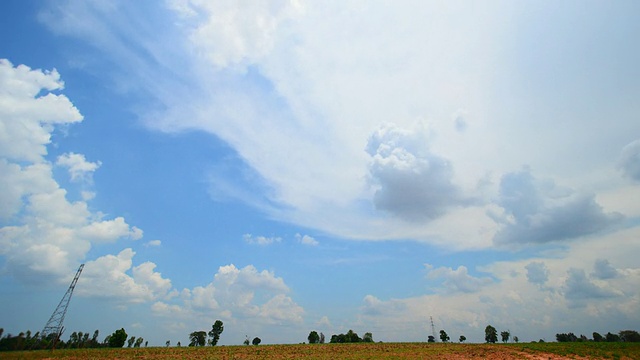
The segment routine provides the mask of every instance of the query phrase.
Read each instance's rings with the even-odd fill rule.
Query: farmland
[[[468,344],[388,343],[327,344],[315,345],[304,344],[296,345],[227,346],[205,347],[162,347],[148,348],[88,349],[46,350],[2,353],[2,359],[172,359],[176,358],[185,359],[326,359],[413,359],[421,358],[438,359],[572,359],[640,359],[640,343],[602,343],[587,342],[583,343],[541,343],[507,344]]]

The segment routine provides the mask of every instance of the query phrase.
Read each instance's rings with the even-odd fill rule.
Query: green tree
[[[428,338],[428,342],[430,343],[434,343],[435,341],[435,337],[431,335],[429,335]]]
[[[211,331],[208,333],[211,338],[210,343],[213,346],[217,345],[217,344],[224,329],[223,322],[220,320],[216,320],[212,327]]]
[[[606,341],[609,342],[616,342],[620,341],[620,336],[617,335],[612,333],[608,332],[605,336]]]
[[[193,331],[195,332],[190,333],[189,337],[190,341],[189,346],[205,346],[206,344],[207,333],[204,331]]]
[[[370,332],[366,332],[368,333],[365,333],[362,339],[363,342],[374,342],[372,333]]]
[[[508,331],[502,331],[501,334],[501,339],[503,343],[507,343],[510,337],[510,332]]]
[[[637,331],[631,330],[622,330],[624,331],[620,331],[619,336],[621,341],[626,342],[640,342],[640,335]]]
[[[257,337],[256,337],[252,340],[252,344],[256,346],[260,344],[261,343],[261,339]]]
[[[514,338],[513,339],[515,343],[519,343],[519,340],[518,336],[514,336]]]
[[[98,343],[99,330],[95,330],[91,340],[91,347],[98,347],[99,344]]]
[[[325,342],[325,336],[321,331],[320,335],[320,339],[319,340],[320,344],[324,344]]]
[[[353,330],[349,330],[346,335],[346,339],[347,338],[345,342],[349,342],[354,343],[361,342],[361,340],[357,333],[356,334]]]
[[[119,348],[123,347],[128,336],[124,328],[120,328],[122,329],[117,330],[112,334],[111,335],[108,340],[108,346],[111,347],[115,348]]]
[[[445,343],[449,341],[450,339],[450,338],[447,333],[443,330],[440,330],[440,336],[439,336],[442,342]]]
[[[127,340],[127,344],[128,348],[131,348],[135,342],[136,338],[137,337],[133,336],[131,337]]]
[[[309,345],[310,344],[314,344],[319,343],[320,339],[320,338],[319,334],[315,331],[311,331],[308,336]]]
[[[593,332],[592,337],[593,335],[593,341],[596,342],[600,342],[604,341],[604,339],[602,335],[597,332]]]
[[[134,346],[135,348],[139,348],[144,341],[144,339],[142,337],[138,337],[136,341],[135,342]]]
[[[485,328],[485,341],[488,343],[496,343],[498,340],[497,335],[497,331],[493,326],[489,325]]]
[[[466,341],[466,337],[464,335],[460,335],[459,340],[460,343],[462,343]]]

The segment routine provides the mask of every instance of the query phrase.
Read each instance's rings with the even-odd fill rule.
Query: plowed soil
[[[361,343],[357,344],[321,344],[238,346],[145,348],[101,349],[68,349],[52,351],[48,350],[21,352],[8,352],[0,353],[1,359],[154,359],[245,359],[249,360],[268,359],[351,359],[355,360],[368,359],[482,359],[509,360],[513,359],[550,360],[573,359],[577,360],[592,359],[612,359],[631,360],[640,359],[640,344],[604,343],[560,344],[556,343],[540,344],[459,344],[397,343]]]

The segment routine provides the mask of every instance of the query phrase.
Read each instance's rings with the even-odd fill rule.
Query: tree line
[[[4,329],[0,327],[0,351],[14,351],[59,348],[95,348],[106,347],[121,348],[126,344],[128,348],[147,347],[148,343],[142,337],[128,336],[124,328],[119,329],[108,335],[102,341],[98,340],[100,330],[95,330],[92,335],[88,332],[73,332],[67,341],[63,341],[52,334],[45,338],[41,337],[39,331],[32,335],[31,331],[22,332],[15,336],[10,334],[4,335]],[[593,331],[592,340],[583,335],[577,336],[573,333],[557,333],[556,342],[584,342],[588,341],[601,342],[640,342],[640,334],[634,330],[624,330],[616,334],[609,332],[605,336]],[[189,334],[190,346],[216,346],[224,329],[223,321],[216,320],[209,332],[203,331],[195,331]],[[362,338],[355,332],[351,330],[344,334],[335,334],[331,336],[329,343],[357,343],[361,342],[370,343],[374,342],[372,333],[367,331]],[[485,343],[498,343],[498,330],[490,324],[485,327]],[[307,338],[309,344],[325,344],[325,335],[321,332],[311,331]],[[511,338],[510,330],[500,331],[500,340],[506,344]],[[452,341],[445,330],[440,330],[439,335],[440,341],[446,343]],[[251,342],[247,336],[244,342],[245,345],[259,345],[262,340],[256,336]],[[428,335],[428,342],[436,342],[434,335]],[[458,342],[463,343],[467,338],[461,334]],[[517,343],[520,339],[515,335],[512,340]],[[165,345],[170,347],[170,340]],[[176,346],[181,346],[179,341]],[[541,338],[540,342],[545,342]]]
[[[592,332],[592,339],[587,338],[585,335],[576,336],[574,333],[560,333],[556,334],[556,342],[584,342],[588,341],[601,342],[640,342],[640,332],[633,330],[624,330],[616,334],[609,332],[604,336],[597,332]]]
[[[98,340],[99,334],[99,330],[95,330],[92,335],[88,332],[76,331],[72,333],[67,341],[60,339],[54,333],[42,339],[39,331],[34,334],[29,330],[22,332],[15,336],[11,334],[4,335],[4,329],[0,327],[0,351],[12,351],[33,350],[57,348],[62,349],[114,347],[123,347],[126,343],[128,347],[141,347],[144,342],[145,348],[149,343],[141,337],[128,337],[126,331],[122,328],[107,336],[101,341]]]

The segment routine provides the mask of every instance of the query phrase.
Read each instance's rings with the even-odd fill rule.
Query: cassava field
[[[640,359],[640,343],[538,343],[504,344],[453,344],[403,343],[343,344],[233,346],[199,347],[159,347],[151,348],[91,349],[49,350],[0,353],[1,359],[230,359],[395,359],[552,359]]]

